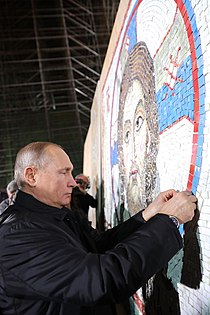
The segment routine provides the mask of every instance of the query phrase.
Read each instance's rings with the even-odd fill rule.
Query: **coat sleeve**
[[[109,229],[104,232],[100,232],[88,225],[88,229],[87,233],[91,234],[91,238],[93,238],[96,244],[97,248],[100,253],[102,253],[112,248],[135,231],[142,226],[145,222],[142,216],[142,211],[139,212],[127,220],[110,229]],[[85,226],[87,227],[86,223],[85,225],[84,223],[84,231],[86,230]]]
[[[175,225],[163,216],[159,215],[142,225],[117,245],[103,254],[90,253],[82,245],[80,239],[76,238],[74,234],[60,233],[59,228],[55,230],[48,225],[45,226],[33,223],[22,223],[21,228],[17,224],[5,232],[4,237],[0,237],[0,260],[4,281],[1,285],[9,296],[51,300],[59,302],[69,302],[82,305],[91,305],[95,303],[111,301],[118,302],[131,295],[172,258],[175,253],[181,248],[182,242]]]
[[[97,199],[96,199],[92,196],[90,194],[86,193],[86,195],[85,195],[89,205],[90,206],[94,208],[98,207],[97,206]]]

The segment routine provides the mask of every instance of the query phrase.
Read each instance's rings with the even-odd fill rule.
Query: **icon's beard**
[[[147,205],[146,206],[146,201],[145,182],[145,178],[144,174],[139,174],[139,172],[134,176],[130,176],[127,184],[126,191],[127,199],[128,211],[129,211],[131,215],[133,215],[142,209],[144,209]]]

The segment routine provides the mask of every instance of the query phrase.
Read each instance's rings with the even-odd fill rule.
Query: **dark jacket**
[[[2,314],[9,315],[19,314],[24,315],[64,315],[114,314],[112,306],[130,296],[155,273],[169,261],[172,257],[182,246],[181,238],[178,231],[172,221],[166,215],[158,215],[144,224],[140,213],[120,225],[101,234],[88,225],[87,221],[80,218],[78,213],[65,208],[61,209],[45,205],[26,193],[19,191],[14,204],[7,209],[0,217],[0,307]]]
[[[97,199],[96,199],[92,196],[86,192],[84,195],[83,191],[82,193],[78,187],[75,187],[72,192],[71,201],[71,208],[74,210],[81,210],[87,215],[88,215],[89,209],[90,206],[94,208],[98,207],[97,206]]]
[[[6,210],[9,205],[10,201],[8,197],[7,199],[3,200],[0,204],[0,214],[1,214]]]

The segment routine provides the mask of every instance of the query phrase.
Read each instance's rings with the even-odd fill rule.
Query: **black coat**
[[[97,199],[96,199],[92,196],[86,192],[84,193],[80,191],[80,190],[77,186],[73,189],[71,197],[71,208],[74,210],[79,210],[83,211],[86,215],[88,215],[89,209],[90,206],[94,208],[98,207],[97,206]]]
[[[0,214],[2,214],[8,207],[10,202],[8,201],[10,201],[8,197],[7,199],[3,200],[0,204]]]
[[[3,314],[11,315],[15,314],[28,315],[59,315],[104,314],[114,314],[113,304],[119,302],[130,296],[154,274],[169,261],[172,257],[182,246],[181,238],[178,231],[172,221],[166,215],[158,215],[144,224],[140,213],[120,225],[101,234],[88,225],[87,221],[80,218],[78,213],[65,208],[61,209],[45,205],[26,193],[19,191],[15,203],[6,210],[0,217],[0,308]]]

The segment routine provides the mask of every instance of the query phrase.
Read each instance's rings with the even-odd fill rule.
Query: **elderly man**
[[[74,210],[79,210],[83,211],[86,217],[88,218],[89,207],[92,206],[90,207],[96,208],[97,206],[97,199],[90,195],[87,191],[87,190],[89,187],[89,179],[86,175],[82,174],[78,174],[75,178],[77,185],[73,190],[72,192],[71,205],[71,209]]]
[[[17,184],[15,180],[13,180],[9,182],[7,186],[7,190],[6,188],[8,198],[4,200],[0,203],[0,214],[1,214],[6,210],[9,205],[13,203],[13,199],[17,190],[18,190],[18,188]]]
[[[188,221],[193,218],[196,205],[196,197],[189,192],[177,192],[169,190],[160,194],[148,207],[125,222],[101,234],[88,225],[87,220],[81,219],[77,211],[73,212],[65,207],[69,205],[73,188],[76,184],[72,175],[73,166],[68,156],[60,146],[52,143],[44,142],[34,142],[21,149],[17,155],[15,166],[15,179],[19,188],[15,202],[0,216],[0,308],[2,314],[40,315],[91,314],[115,314],[114,305],[130,296],[154,274],[169,261],[182,246],[182,240],[175,223]]]

